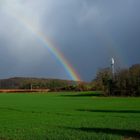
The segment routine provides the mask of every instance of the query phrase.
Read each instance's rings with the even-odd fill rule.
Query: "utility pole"
[[[115,73],[115,69],[114,64],[115,66],[115,61],[113,57],[111,59],[111,79],[109,81],[109,94],[112,95],[113,95],[114,92],[113,91],[114,79]]]
[[[113,57],[111,59],[111,67],[112,75],[112,79],[114,79],[115,71],[115,66],[114,68],[115,64],[115,61]]]

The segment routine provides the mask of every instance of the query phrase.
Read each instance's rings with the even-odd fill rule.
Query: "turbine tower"
[[[111,64],[112,76],[114,79],[115,70],[115,66],[114,68],[115,62],[115,61],[113,57],[111,59]]]

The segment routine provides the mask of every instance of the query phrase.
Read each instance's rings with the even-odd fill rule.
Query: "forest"
[[[106,68],[100,69],[97,73],[96,77],[93,81],[93,84],[96,90],[100,90],[105,92],[103,93],[108,96],[140,96],[140,64],[134,64],[136,65],[132,65],[130,68],[120,69],[116,70],[115,74],[113,76],[110,68]]]

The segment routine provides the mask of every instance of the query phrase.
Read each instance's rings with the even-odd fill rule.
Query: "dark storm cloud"
[[[140,0],[105,0],[60,0],[47,0],[21,1],[13,0],[12,2],[6,1],[1,4],[0,16],[1,20],[0,25],[0,58],[6,61],[1,61],[2,69],[0,73],[0,77],[6,77],[14,75],[33,76],[64,78],[69,78],[61,65],[48,51],[43,43],[35,36],[27,29],[21,25],[19,21],[14,21],[12,17],[6,14],[6,10],[9,12],[11,7],[15,8],[19,12],[30,19],[36,24],[38,29],[41,30],[55,42],[55,46],[59,48],[70,62],[77,70],[84,80],[91,80],[93,79],[98,68],[109,66],[111,56],[114,56],[120,65],[130,65],[135,63],[139,63],[140,59],[139,51],[140,39],[139,41],[140,33],[140,15],[139,17],[140,9],[139,10]],[[9,73],[5,70],[10,67],[11,69]]]

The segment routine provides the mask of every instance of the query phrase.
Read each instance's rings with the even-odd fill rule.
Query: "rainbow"
[[[77,81],[81,81],[81,79],[79,75],[74,68],[68,61],[65,57],[60,50],[55,47],[54,46],[53,44],[48,37],[49,36],[47,36],[42,32],[37,29],[35,25],[24,16],[23,15],[19,15],[18,12],[19,11],[15,11],[14,9],[7,14],[9,14],[17,20],[18,20],[18,22],[22,23],[24,26],[25,27],[35,35],[36,35],[38,39],[42,41],[47,49],[52,53],[61,64],[71,79],[72,80]]]
[[[127,65],[124,55],[123,56],[122,51],[122,50],[118,48],[120,48],[119,44],[115,41],[116,40],[112,38],[111,34],[109,34],[109,33],[106,29],[96,28],[97,32],[96,30],[96,34],[98,38],[102,43],[103,41],[103,43],[107,49],[108,53],[108,55],[110,58],[111,59],[112,57],[115,58],[115,62],[116,60],[118,64],[117,64],[120,68],[120,66],[123,67],[127,67]]]

